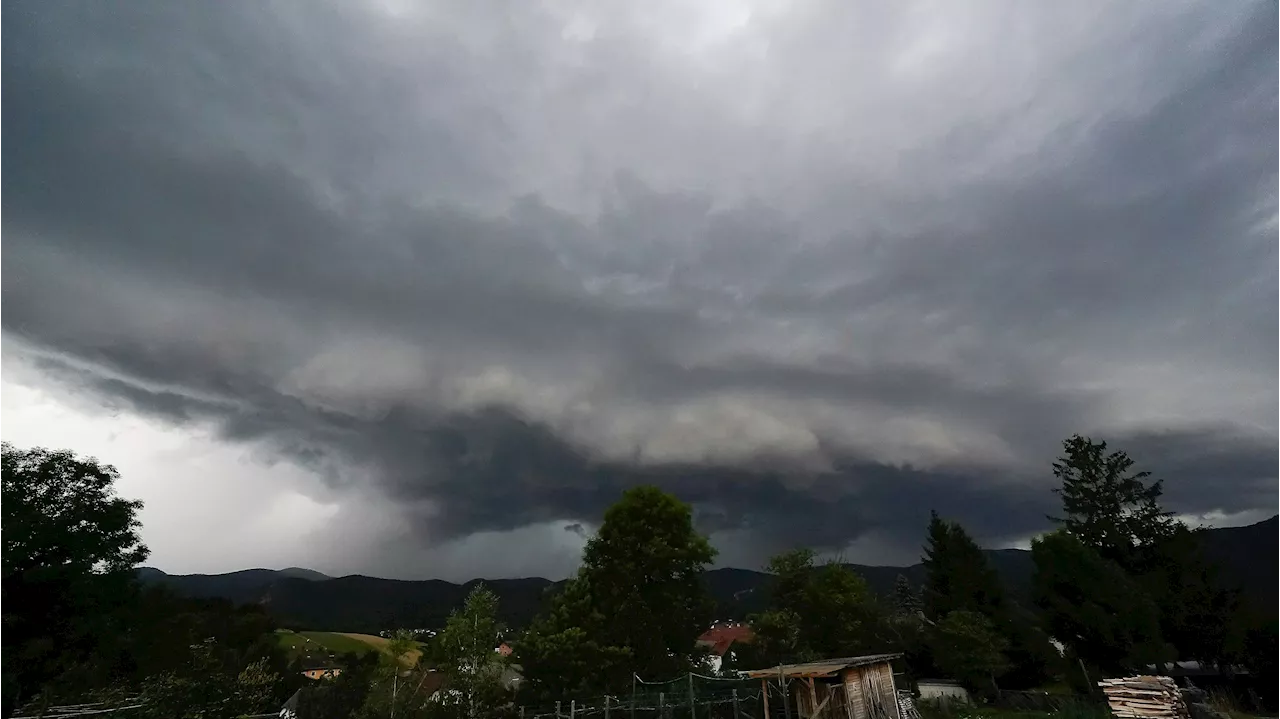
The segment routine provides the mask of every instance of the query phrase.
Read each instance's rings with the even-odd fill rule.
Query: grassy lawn
[[[308,631],[296,632],[281,630],[276,633],[279,644],[289,652],[291,656],[300,657],[307,661],[318,663],[335,659],[346,653],[354,653],[362,655],[372,652],[387,653],[389,640],[374,635],[351,633]],[[421,654],[420,649],[415,649],[403,657],[401,661],[406,664],[414,665]]]
[[[371,644],[338,633],[309,631],[299,632],[279,631],[277,635],[277,641],[291,656],[300,658],[306,663],[322,664],[337,660],[340,655],[351,652],[362,655],[378,650]]]
[[[389,652],[390,639],[374,635],[351,633],[343,633],[342,636],[358,640],[364,642],[382,652]],[[401,661],[408,666],[415,666],[422,653],[419,643],[418,648],[412,649],[401,658]]]

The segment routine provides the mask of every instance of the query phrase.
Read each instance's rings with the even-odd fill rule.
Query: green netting
[[[616,696],[561,700],[558,707],[526,707],[524,719],[655,719],[764,719],[761,682],[757,680],[712,677],[698,674],[687,674],[679,678],[656,682],[634,677],[632,692]]]

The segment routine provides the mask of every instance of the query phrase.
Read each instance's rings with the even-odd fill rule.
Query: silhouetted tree
[[[884,647],[889,642],[882,612],[862,577],[846,566],[832,561],[815,567],[815,555],[810,549],[797,549],[776,556],[770,560],[767,568],[771,575],[770,609],[749,618],[757,639],[749,652],[752,660],[762,665],[855,654]]]
[[[713,605],[701,575],[716,555],[707,538],[694,530],[690,506],[654,487],[631,488],[607,511],[598,534],[586,544],[581,569],[558,596],[549,612],[536,621],[516,648],[534,693],[555,688],[602,691],[623,684],[634,672],[642,676],[666,677],[691,668],[697,639],[711,621]],[[545,668],[557,664],[561,672],[555,676]]]
[[[1107,452],[1107,443],[1076,435],[1063,441],[1064,453],[1053,464],[1054,475],[1062,484],[1053,490],[1062,498],[1063,517],[1051,518],[1083,544],[1131,574],[1138,575],[1144,571],[1148,553],[1173,532],[1176,522],[1158,503],[1163,490],[1161,481],[1146,482],[1150,472],[1133,470],[1135,463],[1124,451]]]
[[[1158,608],[1162,637],[1175,646],[1179,658],[1215,663],[1227,656],[1231,621],[1240,605],[1237,594],[1222,587],[1214,567],[1203,558],[1198,535],[1161,506],[1162,482],[1148,480],[1150,472],[1135,471],[1135,462],[1124,451],[1107,451],[1107,443],[1075,435],[1063,442],[1064,453],[1052,466],[1062,485],[1054,490],[1062,498],[1063,516],[1056,519],[1066,531],[1104,558],[1113,562],[1142,587]]]
[[[1057,531],[1033,540],[1032,553],[1034,563],[1033,596],[1044,616],[1051,634],[1087,663],[1113,676],[1149,664],[1168,660],[1170,652],[1160,638],[1158,609],[1146,592],[1113,561],[1107,559],[1069,533]]]
[[[932,632],[931,641],[937,666],[949,676],[958,680],[971,690],[983,694],[991,694],[997,691],[996,679],[1010,667],[1005,652],[1008,642],[998,632],[992,622],[983,614],[966,610],[953,610],[937,623]]]
[[[64,689],[85,686],[86,675],[106,683],[117,669],[112,659],[121,653],[118,644],[126,634],[122,620],[137,596],[133,568],[147,557],[148,551],[139,539],[137,513],[142,503],[117,497],[113,487],[119,475],[114,468],[90,458],[79,458],[70,451],[39,448],[21,450],[3,443],[3,509],[3,671],[6,676],[5,716],[11,713],[18,698],[46,690],[57,677],[72,671],[83,681],[64,683]]]
[[[995,618],[1004,609],[1005,593],[998,576],[977,544],[958,523],[941,519],[936,512],[932,512],[923,561],[926,574],[923,596],[926,615],[937,620],[956,610],[972,611]]]
[[[495,642],[502,628],[496,617],[498,604],[497,596],[481,584],[473,588],[461,609],[451,615],[438,639],[449,675],[450,698],[440,701],[449,716],[471,719],[492,716],[507,700],[501,683],[502,673],[507,664],[506,658],[494,651]]]
[[[923,609],[920,593],[912,587],[906,576],[900,574],[896,578],[893,593],[893,605],[895,613],[901,615],[914,616]]]

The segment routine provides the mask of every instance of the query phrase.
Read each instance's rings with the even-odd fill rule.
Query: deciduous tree
[[[695,643],[712,619],[713,604],[701,575],[716,555],[708,540],[694,529],[690,507],[664,491],[649,486],[630,489],[605,514],[600,530],[585,546],[582,567],[515,647],[526,670],[531,693],[616,690],[627,683],[632,672],[647,677],[668,677],[689,669],[696,658]]]
[[[828,657],[850,655],[883,647],[887,639],[881,611],[864,580],[848,567],[833,561],[815,567],[815,555],[810,549],[797,549],[775,556],[767,565],[771,575],[770,609],[750,619],[758,643],[752,658],[765,663],[792,662]]]
[[[1000,634],[989,618],[982,614],[967,610],[956,610],[949,613],[933,627],[932,642],[935,662],[942,671],[966,685],[969,689],[982,693],[997,692],[996,679],[1010,667],[1005,652],[1008,643]]]
[[[1113,561],[1106,559],[1073,535],[1060,530],[1033,540],[1032,553],[1034,563],[1033,596],[1045,619],[1050,633],[1087,663],[1112,675],[1171,658],[1169,649],[1160,638],[1158,609],[1141,585],[1134,581]]]
[[[191,647],[190,659],[182,666],[148,678],[143,685],[140,698],[139,716],[158,719],[206,719],[212,717],[231,717],[273,711],[280,707],[281,678],[269,670],[265,659],[248,664],[237,672],[228,670],[223,662],[224,651],[211,639]]]
[[[644,486],[626,490],[621,499],[607,510],[598,534],[589,540],[584,550],[581,576],[587,580],[594,610],[612,619],[605,624],[604,644],[628,649],[634,670],[642,676],[667,677],[687,669],[698,637],[712,620],[713,605],[702,575],[717,554],[706,538],[694,529],[690,507],[657,487]]]
[[[450,678],[448,698],[442,699],[441,704],[452,716],[479,719],[492,716],[508,700],[501,684],[502,674],[507,664],[506,658],[496,652],[494,646],[502,628],[497,619],[498,600],[496,595],[481,584],[473,588],[460,611],[452,613],[438,638],[441,654],[446,662]]]
[[[140,502],[123,499],[114,494],[118,471],[91,458],[80,458],[70,451],[39,448],[20,450],[4,442],[2,491],[3,531],[3,670],[14,694],[31,696],[68,669],[78,669],[120,649],[107,646],[119,642],[125,635],[122,618],[136,598],[133,568],[148,556],[138,535]],[[5,699],[6,714],[13,709],[11,696]]]

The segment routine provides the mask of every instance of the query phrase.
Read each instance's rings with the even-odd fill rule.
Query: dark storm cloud
[[[993,543],[1036,532],[1053,506],[1048,465],[1063,437],[1076,431],[1107,437],[1164,477],[1176,512],[1240,511],[1274,504],[1276,491],[1275,6],[1017,9],[1020,31],[979,44],[906,11],[852,17],[832,3],[739,27],[729,41],[673,34],[679,53],[648,37],[684,13],[679,4],[655,6],[652,17],[525,6],[506,21],[468,5],[385,18],[383,8],[210,5],[182,13],[165,4],[68,7],[17,3],[4,13],[4,333],[41,357],[47,375],[174,423],[213,423],[227,441],[263,440],[340,488],[371,481],[432,542],[549,521],[594,522],[627,485],[655,482],[694,504],[708,531],[749,533],[757,553],[799,542],[834,549],[870,532],[901,548],[915,545],[930,508],[941,508]],[[859,50],[829,35],[832,25],[870,34]],[[760,42],[774,48],[769,64],[753,66]],[[919,67],[938,47],[961,55]],[[712,37],[732,21],[705,17]],[[954,95],[959,70],[973,92]]]

